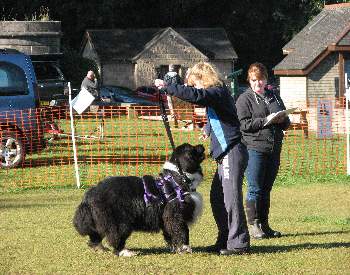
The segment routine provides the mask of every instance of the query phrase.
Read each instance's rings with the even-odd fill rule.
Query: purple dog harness
[[[157,189],[159,192],[160,196],[155,195],[150,192],[148,187],[147,186],[144,178],[142,179],[144,187],[144,200],[147,206],[151,203],[157,203],[164,204],[168,202],[170,202],[176,199],[178,199],[181,203],[184,202],[184,197],[190,193],[188,192],[184,192],[170,174],[164,176],[161,174],[159,178],[155,179],[155,185]]]

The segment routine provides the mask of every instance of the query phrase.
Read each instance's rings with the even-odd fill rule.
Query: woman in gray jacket
[[[270,194],[279,169],[281,148],[284,135],[283,131],[289,127],[290,121],[287,114],[270,119],[279,111],[286,109],[280,96],[273,91],[266,89],[267,79],[267,71],[265,66],[260,63],[255,63],[250,65],[248,72],[248,79],[250,86],[244,93],[240,95],[236,103],[237,113],[242,134],[243,142],[247,147],[249,156],[248,165],[246,173],[248,183],[248,187],[246,199],[246,211],[251,237],[258,239],[276,237],[280,237],[281,233],[270,228],[268,220],[270,205]]]

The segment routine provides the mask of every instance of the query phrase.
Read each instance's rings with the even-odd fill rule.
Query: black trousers
[[[213,179],[210,194],[210,199],[213,215],[217,225],[218,229],[217,245],[221,248],[233,249],[236,248],[246,248],[250,246],[250,239],[244,210],[242,186],[244,176],[244,172],[247,166],[248,158],[247,148],[243,144],[238,143],[231,149],[218,165],[217,170]]]

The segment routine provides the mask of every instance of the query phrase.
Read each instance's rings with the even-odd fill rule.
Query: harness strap
[[[160,177],[154,180],[155,186],[158,189],[160,196],[154,195],[150,190],[148,185],[150,183],[145,175],[142,179],[144,187],[144,201],[148,207],[151,203],[157,203],[164,204],[172,201],[176,199],[183,203],[186,196],[190,195],[190,192],[184,192],[179,184],[173,179],[172,175],[168,175],[164,176],[160,173]]]

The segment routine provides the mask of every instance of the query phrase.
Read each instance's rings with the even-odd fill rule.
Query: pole
[[[345,75],[345,96],[346,104],[345,108],[346,124],[346,133],[347,157],[347,175],[350,175],[350,140],[349,142],[350,135],[349,130],[350,132],[350,127],[349,122],[350,124],[349,117],[349,102],[348,104],[350,97],[350,88],[348,82],[348,77],[346,72]]]
[[[70,118],[71,134],[72,138],[73,150],[74,163],[76,182],[77,186],[79,189],[81,185],[80,180],[78,163],[77,158],[76,142],[75,137],[75,131],[73,113],[72,100],[71,87],[70,82],[68,82],[69,94],[69,102]]]

